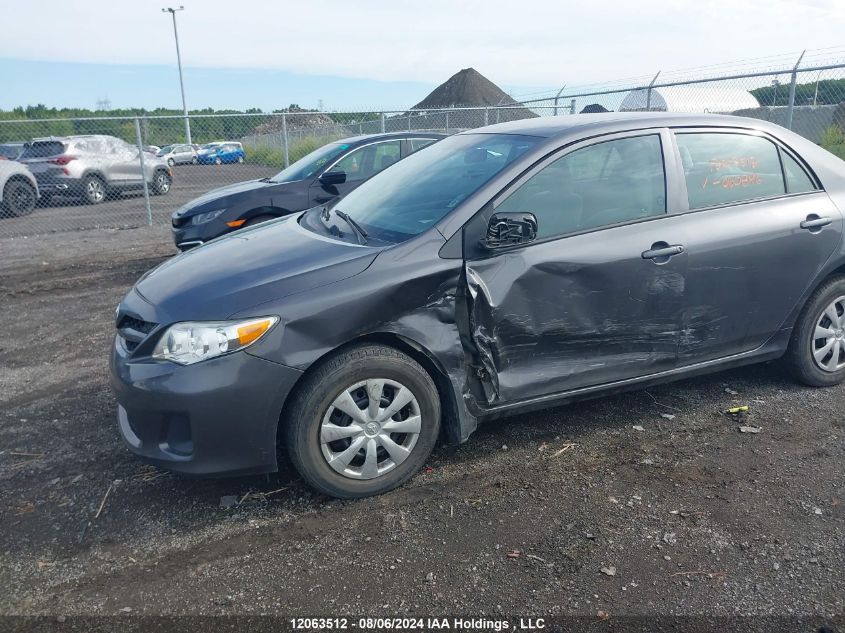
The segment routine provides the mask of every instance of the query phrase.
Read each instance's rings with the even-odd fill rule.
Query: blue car
[[[204,145],[197,151],[197,162],[200,164],[215,164],[219,165],[225,163],[243,163],[245,158],[245,153],[241,143],[237,142],[226,142],[222,143],[212,143]]]

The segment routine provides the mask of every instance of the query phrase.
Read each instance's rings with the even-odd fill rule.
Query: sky
[[[552,92],[564,84],[572,86],[652,75],[658,70],[693,68],[779,55],[790,59],[803,49],[845,48],[845,3],[840,0],[698,0],[692,3],[663,0],[576,2],[565,0],[357,0],[229,0],[181,0],[186,10],[177,13],[188,106],[272,110],[296,103],[304,107],[332,110],[408,108],[461,68],[473,67],[517,98]],[[177,107],[181,105],[171,16],[160,11],[164,4],[147,0],[96,2],[88,0],[39,0],[7,2],[0,12],[4,26],[0,44],[0,110],[28,104],[95,108],[99,99],[108,99],[113,107]]]

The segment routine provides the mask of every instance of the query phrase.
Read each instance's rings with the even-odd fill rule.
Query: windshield
[[[174,145],[169,145],[167,146],[161,147],[158,152],[160,154],[166,154],[171,152],[175,147]]]
[[[349,144],[337,143],[330,143],[308,154],[280,172],[270,179],[270,182],[278,183],[304,180],[316,176],[318,172],[336,157],[349,148]]]
[[[215,143],[210,143],[212,144],[207,144],[203,145],[200,147],[200,151],[209,151],[216,150],[219,146],[219,145]]]
[[[347,214],[377,240],[400,242],[416,235],[431,227],[508,165],[535,145],[542,138],[507,134],[460,134],[445,139],[413,154],[373,177],[342,199],[335,207]]]

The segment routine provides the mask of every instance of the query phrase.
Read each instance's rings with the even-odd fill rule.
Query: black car
[[[172,228],[175,244],[181,250],[188,250],[226,233],[326,203],[345,195],[374,175],[412,153],[444,137],[442,134],[415,132],[357,136],[330,143],[312,152],[271,178],[243,182],[213,190],[183,206],[172,214]]]
[[[479,421],[781,357],[798,381],[821,388],[845,380],[845,162],[806,139],[765,121],[730,116],[620,113],[541,118],[501,124],[450,136],[376,176],[328,209],[318,207],[220,239],[167,261],[141,279],[119,305],[111,372],[117,393],[119,428],[128,446],[143,459],[166,468],[196,474],[263,472],[277,469],[277,445],[311,485],[330,495],[359,498],[399,486],[423,465],[439,437],[458,443],[469,439]]]

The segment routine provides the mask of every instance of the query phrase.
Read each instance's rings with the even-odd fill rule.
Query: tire
[[[219,156],[215,158],[214,163],[216,165],[221,165],[222,163],[222,161],[220,157]]]
[[[175,160],[171,157],[172,158],[168,158],[167,162],[168,166],[172,167],[175,166]]]
[[[845,381],[845,277],[837,276],[826,280],[810,297],[801,312],[795,324],[789,346],[784,359],[788,369],[797,380],[807,385],[815,387],[833,386]],[[829,336],[821,335],[829,332]]]
[[[96,175],[88,175],[83,178],[81,189],[81,193],[86,202],[93,205],[102,203],[108,197],[109,193],[106,185],[103,179]]]
[[[426,371],[411,358],[391,347],[369,344],[352,347],[323,362],[308,375],[297,389],[283,423],[289,458],[302,477],[317,490],[332,497],[351,499],[381,494],[400,486],[420,470],[433,449],[439,434],[441,412],[439,396],[434,383]],[[379,388],[381,405],[375,417],[369,415],[369,391]],[[389,407],[399,398],[405,403],[408,393],[412,398],[391,417],[377,421],[380,415],[389,415]],[[359,424],[353,424],[353,418],[338,407],[339,402],[347,411],[356,406]],[[320,441],[327,431],[338,438],[326,443]],[[383,429],[388,423],[394,428],[408,429],[405,433]],[[329,464],[329,458],[335,461],[334,467]]]
[[[30,183],[23,180],[14,179],[7,182],[3,191],[3,202],[0,208],[0,216],[16,217],[27,215],[34,210],[38,197],[35,189]]]
[[[162,170],[159,170],[154,173],[153,180],[150,187],[153,194],[156,195],[166,195],[170,190],[172,183],[172,179],[166,171]]]

